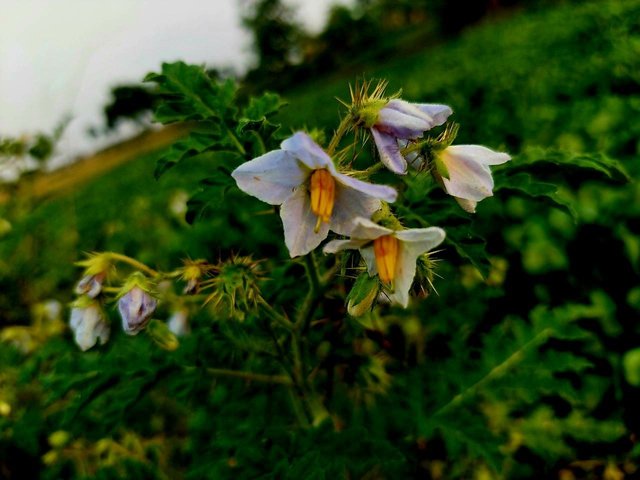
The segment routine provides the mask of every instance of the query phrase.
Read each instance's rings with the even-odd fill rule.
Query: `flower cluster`
[[[489,166],[507,162],[509,155],[492,151],[486,147],[469,145],[451,146],[457,128],[448,127],[438,141],[423,138],[426,132],[445,123],[453,112],[449,106],[438,104],[413,104],[394,96],[384,97],[385,84],[381,83],[369,94],[369,84],[365,83],[360,89],[352,90],[352,101],[347,114],[326,151],[304,132],[298,132],[282,142],[281,148],[244,163],[233,171],[232,175],[241,190],[271,205],[279,205],[286,245],[291,257],[306,255],[320,245],[331,232],[349,238],[332,240],[324,246],[323,253],[336,253],[346,249],[358,249],[371,276],[377,275],[383,291],[392,302],[407,307],[409,300],[409,293],[416,274],[416,261],[444,241],[445,232],[437,227],[406,229],[387,206],[397,200],[398,192],[394,187],[369,182],[368,175],[356,172],[343,167],[332,155],[342,135],[351,130],[362,131],[373,139],[381,164],[398,175],[406,175],[409,165],[417,169],[428,169],[448,193],[468,212],[474,212],[478,201],[492,195],[493,183]]]
[[[69,324],[77,344],[84,351],[93,347],[96,343],[105,344],[109,339],[111,327],[103,308],[106,298],[106,290],[114,290],[107,286],[109,279],[115,275],[115,260],[125,261],[129,260],[136,262],[122,255],[108,252],[90,255],[87,259],[77,264],[85,268],[82,277],[76,286],[75,292],[78,296],[72,304]],[[153,281],[138,271],[131,274],[121,287],[115,289],[118,309],[122,320],[122,326],[125,333],[129,335],[136,335],[146,326],[157,306],[157,300],[154,295]]]

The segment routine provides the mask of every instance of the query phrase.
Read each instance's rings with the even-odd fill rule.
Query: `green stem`
[[[432,416],[438,416],[462,404],[466,401],[473,397],[489,383],[495,379],[503,375],[518,363],[523,360],[531,349],[535,348],[549,338],[552,333],[552,328],[547,328],[538,333],[530,340],[501,363],[495,367],[479,380],[454,397],[453,399],[438,409]]]
[[[351,114],[347,114],[342,120],[333,136],[331,141],[327,149],[327,152],[329,156],[333,155],[340,141],[344,135],[348,130],[352,123],[352,118]]]
[[[261,297],[259,304],[263,311],[268,317],[287,329],[292,329],[293,325],[291,321],[283,315],[278,312],[270,305],[263,299]]]
[[[243,146],[238,139],[234,134],[229,128],[225,126],[225,129],[227,134],[241,154],[244,155],[246,154],[246,151]]]
[[[292,386],[292,381],[288,376],[282,375],[271,375],[227,369],[213,368],[205,368],[205,371],[212,376],[221,377],[227,377],[240,378],[249,381],[255,381],[264,383],[279,384],[287,386]],[[187,371],[198,367],[186,367]]]
[[[144,272],[153,277],[159,276],[160,274],[159,272],[136,260],[123,254],[112,252],[107,253],[111,259],[122,262],[127,263],[133,267]]]
[[[306,270],[309,281],[309,291],[298,313],[294,329],[305,332],[316,308],[324,289],[319,276],[318,271],[313,252],[311,252],[304,257]]]

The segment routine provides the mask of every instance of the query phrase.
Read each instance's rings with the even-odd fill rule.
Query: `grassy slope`
[[[627,160],[638,154],[640,133],[640,30],[640,0],[591,3],[490,22],[467,32],[461,39],[407,58],[372,67],[365,76],[390,79],[390,92],[402,87],[404,99],[452,104],[461,127],[460,140],[506,148],[513,153],[532,144],[574,150],[601,150]],[[157,183],[152,177],[155,155],[147,155],[132,163],[121,166],[59,198],[32,205],[21,205],[22,218],[14,223],[14,230],[0,242],[0,277],[6,292],[16,292],[23,304],[52,295],[61,287],[67,292],[76,274],[72,264],[84,251],[111,249],[133,254],[153,264],[174,262],[182,255],[214,257],[218,243],[214,235],[223,228],[223,221],[198,226],[186,237],[187,227],[168,211],[172,192],[193,190],[198,180],[207,175],[207,164],[181,165]],[[303,86],[287,95],[291,105],[282,116],[287,125],[331,128],[337,118],[338,103],[327,101],[335,96],[346,97],[348,79],[336,79]],[[231,245],[234,239],[225,237],[225,243]]]

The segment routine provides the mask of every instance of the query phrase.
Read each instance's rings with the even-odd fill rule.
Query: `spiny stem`
[[[347,114],[342,120],[333,136],[333,137],[327,149],[327,152],[329,156],[333,155],[340,141],[351,125],[352,121],[352,117],[351,114]]]
[[[153,277],[159,276],[160,274],[159,272],[136,260],[132,258],[122,254],[113,252],[108,252],[109,257],[114,260],[123,262],[127,263],[133,267],[144,272]]]

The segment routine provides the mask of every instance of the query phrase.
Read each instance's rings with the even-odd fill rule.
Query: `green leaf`
[[[217,168],[219,175],[203,179],[200,183],[200,190],[189,199],[187,203],[187,210],[185,218],[188,224],[193,224],[196,220],[214,215],[217,212],[226,212],[228,207],[225,201],[225,196],[227,191],[234,183],[229,170],[221,166]]]
[[[551,167],[550,170],[563,175],[569,175],[577,173],[590,174],[593,178],[601,180],[607,180],[616,183],[622,184],[630,181],[630,177],[622,165],[617,161],[608,157],[602,153],[590,153],[578,154],[571,152],[565,152],[541,149],[537,148],[533,148],[526,151],[514,160],[513,167],[518,168],[522,168],[528,166],[535,166],[539,168],[546,167]]]
[[[259,97],[252,97],[249,102],[249,105],[243,110],[243,117],[249,121],[255,121],[257,122],[276,114],[281,108],[287,104],[276,94],[267,92]]]
[[[557,185],[537,180],[529,173],[522,172],[516,173],[509,169],[505,169],[498,172],[494,175],[495,185],[495,191],[505,190],[514,192],[542,200],[552,207],[560,209],[570,215],[574,220],[577,219],[577,214],[573,207],[567,202],[558,196],[558,189]]]
[[[150,73],[145,77],[144,82],[155,82],[158,86],[159,101],[155,111],[155,117],[157,121],[165,124],[182,121],[197,120],[223,119],[230,114],[235,96],[236,87],[234,82],[230,80],[223,83],[216,83],[210,78],[202,67],[185,64],[183,61],[173,63],[163,63],[161,73]]]
[[[192,158],[207,150],[213,144],[213,138],[210,134],[206,134],[191,132],[185,140],[180,140],[171,145],[161,157],[157,160],[156,167],[154,171],[154,175],[156,179],[160,178],[167,171],[186,159]]]

